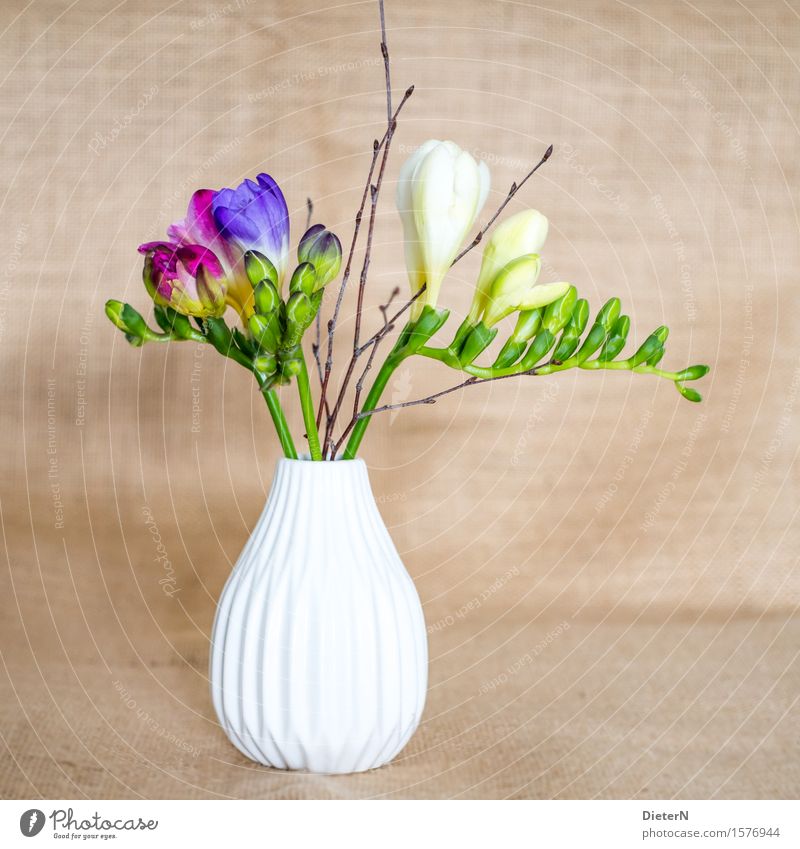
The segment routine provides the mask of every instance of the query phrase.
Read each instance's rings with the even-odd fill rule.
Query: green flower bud
[[[601,325],[605,330],[607,334],[610,333],[620,314],[621,303],[619,299],[615,297],[609,300],[601,309],[596,318],[595,323]]]
[[[227,355],[233,345],[233,339],[231,331],[223,318],[211,317],[204,320],[203,324],[205,329],[206,337],[217,350],[224,355]]]
[[[492,366],[493,369],[501,369],[510,367],[517,361],[524,352],[528,342],[516,342],[512,336],[506,341]]]
[[[710,367],[706,365],[695,365],[686,368],[678,373],[678,379],[682,381],[687,380],[691,381],[699,379],[706,375],[709,371]]]
[[[276,373],[277,369],[277,359],[275,354],[266,353],[258,355],[253,361],[253,364],[256,370],[266,377],[268,377]]]
[[[576,355],[576,361],[578,365],[586,361],[591,355],[595,353],[606,340],[607,332],[605,328],[602,324],[596,322],[593,326],[580,349]]]
[[[514,331],[511,337],[515,343],[526,343],[532,339],[539,331],[541,325],[543,310],[541,308],[532,310],[520,312],[517,321]]]
[[[662,327],[652,333],[628,361],[632,368],[645,362],[663,348],[660,336],[663,335],[663,331],[668,330]]]
[[[254,299],[256,312],[262,315],[267,315],[276,310],[281,299],[275,286],[271,281],[265,279],[256,284],[254,288]]]
[[[302,293],[308,297],[312,295],[315,290],[316,274],[315,267],[311,264],[307,262],[303,262],[295,269],[290,282],[290,294]]]
[[[342,260],[342,249],[341,244],[337,236],[322,225],[317,224],[308,229],[302,238],[298,246],[298,258],[301,263],[310,263],[316,271],[316,278],[313,291],[319,291],[338,275]]]
[[[495,328],[488,328],[483,322],[479,322],[471,332],[467,338],[463,346],[459,355],[459,361],[462,366],[470,365],[491,343],[499,331]]]
[[[630,320],[628,316],[622,314],[614,323],[610,333],[598,357],[598,362],[607,362],[613,360],[623,349],[625,345],[630,326]]]
[[[553,354],[553,362],[562,363],[569,359],[577,348],[582,334],[588,320],[589,310],[588,301],[581,299],[576,302],[569,321]]]
[[[522,360],[520,366],[523,371],[529,370],[536,366],[551,349],[555,343],[555,335],[545,328],[536,336]]]
[[[286,304],[286,312],[287,322],[303,328],[307,327],[309,320],[313,317],[313,313],[310,299],[302,290],[293,292]]]
[[[684,398],[693,402],[698,403],[702,401],[702,395],[692,388],[683,386],[680,382],[676,382],[675,385],[677,389]]]
[[[555,301],[547,306],[542,321],[542,326],[548,330],[554,335],[564,328],[570,319],[577,300],[577,291],[574,286],[570,286],[565,293]]]
[[[282,350],[280,358],[280,369],[282,377],[287,382],[293,377],[297,376],[302,369],[302,354],[297,343]]]
[[[150,337],[154,335],[141,314],[128,304],[115,300],[108,300],[105,306],[105,313],[116,327],[125,332],[129,342],[137,346]]]
[[[453,340],[448,347],[451,352],[457,355],[460,351],[466,339],[474,327],[475,325],[468,316],[461,324],[457,330]]]
[[[248,323],[248,328],[260,352],[276,353],[279,345],[277,322],[273,320],[273,316],[266,317],[256,313],[249,318]]]
[[[271,282],[277,291],[279,284],[279,278],[278,273],[275,267],[268,257],[257,251],[245,251],[244,258],[245,270],[250,283],[254,287],[262,281],[266,280]]]

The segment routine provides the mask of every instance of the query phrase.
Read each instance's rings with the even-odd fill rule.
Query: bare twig
[[[315,338],[312,344],[312,351],[315,361],[321,388],[323,384],[323,374],[320,351],[321,349],[321,307],[317,314],[315,320]],[[330,412],[327,399],[320,398],[320,411],[323,407],[329,416]]]
[[[387,140],[389,133],[388,127],[380,141],[376,139],[373,143],[372,158],[359,208],[355,217],[355,224],[344,272],[337,297],[332,318],[327,322],[327,355],[325,364],[320,407],[317,416],[317,427],[321,423],[322,409],[326,404],[326,397],[333,364],[333,351],[334,335],[343,298],[350,278],[352,262],[358,238],[366,200],[371,188],[374,170],[380,153]],[[392,118],[395,123],[401,110],[413,92],[415,86],[411,86],[405,93]]]
[[[381,33],[381,51],[384,61],[386,94],[387,116],[387,126],[391,126],[392,122],[391,88],[390,69],[390,63],[386,36],[385,19],[384,0],[379,0],[379,9]]]
[[[357,415],[357,419],[366,418],[381,412],[424,404],[427,405],[436,403],[438,398],[479,382],[484,382],[475,377],[471,377],[466,380],[458,384],[445,389],[424,398],[409,401],[386,405],[369,410],[363,411]]]
[[[381,51],[384,58],[386,86],[387,114],[387,127],[380,166],[375,184],[370,186],[370,215],[363,263],[359,283],[353,342],[353,352],[342,382],[336,403],[327,421],[325,438],[326,444],[331,439],[336,420],[344,400],[357,360],[360,355],[360,335],[362,319],[364,295],[369,269],[378,201],[393,138],[397,124],[396,117],[391,110],[391,84],[389,68],[389,56],[386,36],[383,0],[379,0],[379,6],[381,22]],[[413,85],[406,90],[398,110],[413,92]]]
[[[307,197],[306,203],[307,207],[307,211],[306,230],[308,230],[310,226],[311,219],[313,214],[313,203],[310,197]]]
[[[358,414],[357,419],[366,418],[381,412],[408,407],[426,404],[434,404],[441,397],[469,386],[481,384],[512,378],[524,376],[536,376],[541,366],[514,374],[510,374],[487,378],[480,378],[473,376],[460,383],[423,398],[400,403],[386,405],[370,410],[363,411]]]
[[[547,149],[539,161],[519,183],[515,182],[511,185],[510,189],[506,197],[484,227],[480,230],[471,243],[456,256],[451,265],[455,265],[459,260],[480,243],[483,237],[493,224],[517,192],[550,157],[554,151],[552,143]]]
[[[364,344],[373,346],[364,369],[362,373],[356,382],[353,407],[353,415],[345,430],[333,448],[333,459],[335,459],[339,449],[357,422],[358,407],[365,379],[372,366],[381,341],[394,327],[394,317],[390,320],[387,315],[388,309],[401,290],[395,286],[387,302],[379,307],[383,317],[383,327]],[[363,345],[360,352],[366,349]]]
[[[379,343],[394,327],[397,321],[416,301],[423,294],[426,289],[426,284],[422,284],[424,285],[385,323],[383,327],[359,347],[356,353],[359,358],[371,345]],[[380,308],[383,313],[387,309],[391,302]]]

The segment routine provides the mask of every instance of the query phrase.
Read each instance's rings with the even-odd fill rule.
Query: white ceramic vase
[[[281,459],[263,512],[221,595],[213,628],[210,665],[211,692],[217,716],[230,741],[250,759],[275,768],[326,773],[354,773],[378,767],[391,761],[407,743],[420,722],[427,687],[427,643],[423,614],[416,590],[398,555],[377,508],[363,460],[319,462]]]

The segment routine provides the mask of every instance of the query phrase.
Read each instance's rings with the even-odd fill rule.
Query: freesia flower
[[[570,283],[562,282],[538,284],[541,263],[538,254],[529,254],[514,259],[501,269],[494,279],[488,297],[482,320],[487,327],[491,327],[512,312],[533,310],[548,305],[564,295],[570,287]]]
[[[221,316],[226,308],[226,281],[221,263],[213,252],[204,246],[195,244],[180,245],[170,242],[151,242],[140,245],[139,251],[145,254],[144,283],[156,303],[171,307],[183,315],[201,317]]]
[[[214,254],[225,278],[225,301],[237,310],[245,323],[253,311],[253,297],[252,286],[246,273],[244,257],[247,251],[257,251],[268,258],[277,270],[279,287],[286,270],[289,239],[289,218],[285,199],[278,185],[269,175],[262,173],[254,181],[246,180],[235,189],[224,188],[219,191],[204,189],[196,191],[191,198],[185,218],[168,227],[168,244],[174,250],[180,247],[202,246]]]
[[[257,251],[267,257],[278,272],[278,286],[279,290],[286,272],[289,250],[289,214],[284,196],[274,179],[266,173],[260,173],[255,181],[247,179],[235,189],[224,188],[215,193],[212,199],[213,218],[222,238],[238,266],[246,251]],[[242,273],[242,282],[247,278]]]
[[[425,304],[435,308],[442,281],[486,201],[490,182],[489,170],[483,162],[477,163],[474,158],[451,141],[441,141],[433,139],[425,142],[402,166],[397,187],[396,201],[403,225],[405,242],[405,256],[412,294],[416,294],[424,284],[427,290],[414,304],[411,318],[418,318]]]
[[[482,263],[469,316],[470,324],[476,324],[485,308],[493,282],[501,270],[513,260],[525,255],[540,254],[548,233],[548,219],[536,210],[523,210],[509,217],[495,228],[483,251]]]

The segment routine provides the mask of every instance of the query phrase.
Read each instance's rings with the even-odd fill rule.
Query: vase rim
[[[331,468],[341,468],[349,466],[365,466],[365,462],[362,458],[358,457],[351,459],[340,457],[333,461],[312,461],[309,456],[305,455],[296,459],[282,457],[278,459],[278,464],[287,467]]]

